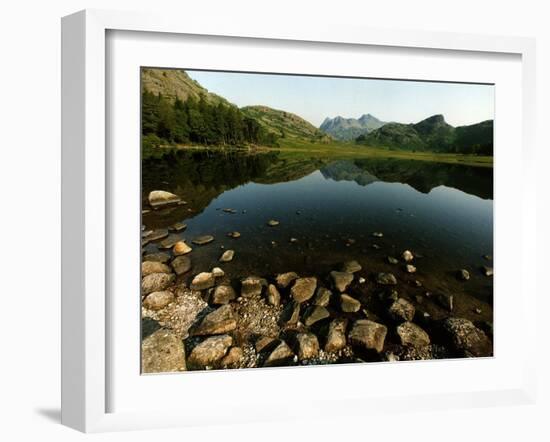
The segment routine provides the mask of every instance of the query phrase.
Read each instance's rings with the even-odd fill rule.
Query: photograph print
[[[494,85],[488,84],[212,71],[143,67],[141,71],[141,162],[141,373],[153,373],[274,367],[300,367],[339,364],[493,357],[493,152]]]

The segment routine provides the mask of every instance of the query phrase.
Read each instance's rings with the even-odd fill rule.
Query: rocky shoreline
[[[471,306],[468,315],[456,315],[456,298],[452,294],[432,292],[420,279],[414,279],[419,263],[413,251],[404,250],[399,257],[386,256],[387,271],[369,271],[365,256],[335,264],[333,271],[318,275],[300,275],[293,271],[271,275],[230,275],[222,267],[237,257],[238,250],[224,249],[210,271],[194,272],[192,259],[194,247],[215,247],[213,235],[203,235],[186,242],[181,235],[187,226],[179,221],[168,229],[142,230],[142,244],[155,243],[159,252],[144,254],[142,258],[142,372],[149,373],[210,369],[271,367],[363,362],[413,360],[493,356],[492,321],[474,319],[484,313],[480,306]],[[177,196],[167,192],[155,191],[150,196],[151,209],[183,203]],[[457,279],[466,283],[471,277],[467,270],[458,268],[455,272]],[[488,278],[492,277],[492,267],[485,266],[479,270]],[[267,227],[277,228],[278,220],[266,220]],[[238,238],[242,235],[235,231],[226,233],[229,238]],[[372,237],[382,238],[383,232],[373,232]]]

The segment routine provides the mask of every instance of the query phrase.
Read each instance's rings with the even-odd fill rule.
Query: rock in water
[[[170,255],[166,253],[162,252],[158,252],[156,253],[152,253],[145,255],[143,259],[145,261],[143,262],[150,261],[151,261],[163,263],[167,263],[170,259]]]
[[[469,320],[462,318],[449,318],[444,321],[443,326],[445,330],[449,335],[453,346],[457,351],[467,357],[479,357],[492,355],[492,345],[489,339],[482,330],[478,328]]]
[[[341,294],[340,301],[340,305],[343,312],[352,313],[359,311],[361,307],[361,302],[356,299],[344,293],[345,294]]]
[[[315,296],[313,300],[313,304],[316,305],[320,306],[325,307],[329,305],[332,294],[333,293],[329,290],[323,287],[319,287],[316,292]]]
[[[211,272],[201,272],[193,278],[190,287],[193,290],[202,290],[210,288],[215,285],[215,278]]]
[[[280,305],[280,301],[281,297],[279,292],[275,285],[271,284],[269,284],[267,292],[267,300],[270,305],[277,307]]]
[[[221,360],[225,356],[228,349],[232,344],[233,340],[230,335],[221,335],[219,336],[215,336],[208,338],[199,344],[194,348],[189,356],[188,361],[190,368],[204,368],[208,366],[211,366]]]
[[[221,256],[219,259],[220,262],[231,262],[234,256],[234,250],[226,250]]]
[[[182,341],[173,333],[167,330],[161,329],[155,332],[143,340],[142,345],[142,373],[151,373],[186,371],[185,353]]]
[[[346,335],[345,335],[347,324],[347,319],[339,318],[334,320],[330,323],[326,341],[325,346],[325,351],[330,352],[335,352],[342,349],[346,346]]]
[[[232,300],[236,299],[236,294],[233,288],[229,285],[218,285],[214,290],[212,298],[212,303],[220,305],[224,304],[228,304]]]
[[[176,204],[182,200],[178,196],[172,193],[165,191],[160,190],[156,190],[149,193],[148,200],[151,207],[155,208],[159,208],[167,205]]]
[[[181,275],[191,270],[192,266],[191,260],[189,257],[185,256],[177,256],[171,263],[171,265],[177,275]]]
[[[185,241],[179,241],[174,244],[173,248],[173,252],[174,256],[178,256],[187,254],[191,252],[192,248],[185,243]]]
[[[297,348],[298,358],[301,360],[309,359],[313,358],[317,356],[319,352],[319,343],[317,338],[314,334],[310,333],[299,333],[296,337]]]
[[[187,227],[187,226],[185,223],[181,222],[176,222],[170,227],[170,231],[171,230],[178,232],[184,231]]]
[[[346,261],[341,267],[341,271],[343,272],[350,273],[354,273],[359,271],[363,268],[362,267],[356,260],[351,260],[353,261]]]
[[[493,276],[493,269],[492,267],[484,266],[483,265],[482,270],[483,274],[488,277]]]
[[[317,283],[317,279],[314,277],[308,277],[306,278],[301,278],[297,279],[291,289],[291,295],[295,301],[300,303],[310,299],[313,295],[315,291]]]
[[[159,243],[158,248],[163,249],[169,249],[174,247],[181,239],[179,235],[174,234],[169,236],[164,239]]]
[[[280,324],[285,325],[292,325],[297,323],[299,319],[300,311],[300,303],[293,301],[291,301],[284,307],[280,317]]]
[[[260,296],[262,292],[263,286],[267,284],[267,282],[265,279],[254,276],[249,276],[241,281],[241,296],[245,297],[249,297]]]
[[[304,323],[308,328],[314,324],[319,321],[329,317],[330,315],[328,311],[325,307],[319,306],[311,306],[306,312],[304,316]]]
[[[277,275],[276,280],[276,282],[279,288],[286,288],[293,281],[297,279],[298,279],[298,275],[294,272],[288,272],[281,274]]]
[[[205,245],[212,242],[215,239],[214,236],[210,235],[202,235],[204,236],[200,236],[193,239],[192,242],[193,243],[197,245]]]
[[[397,321],[412,321],[414,317],[415,312],[415,308],[410,302],[403,298],[400,298],[393,302],[389,309],[389,313],[392,318]]]
[[[285,365],[289,364],[294,358],[294,354],[288,345],[283,341],[281,341],[274,350],[270,353],[269,357],[265,360],[264,366],[271,367]]]
[[[276,220],[269,220],[267,224],[268,224],[268,226],[272,227],[277,226],[281,223],[280,222]]]
[[[146,261],[141,264],[141,270],[142,278],[153,273],[165,273],[169,274],[172,273],[171,269],[165,264],[159,262],[153,261]]]
[[[145,236],[146,239],[152,242],[168,237],[169,233],[167,229],[157,229],[152,231],[152,232]]]
[[[397,327],[397,333],[400,339],[402,345],[409,345],[417,348],[424,347],[430,345],[430,337],[422,328],[415,324],[408,321],[401,324]]]
[[[232,231],[234,232],[229,232],[227,235],[228,237],[236,239],[240,237],[241,235],[241,233],[237,231]]]
[[[409,262],[413,260],[414,259],[414,255],[409,250],[406,250],[402,253],[402,257],[404,261]]]
[[[399,263],[399,262],[396,258],[389,256],[387,258],[388,263],[392,264],[394,265]]]
[[[223,306],[206,315],[197,327],[192,330],[192,335],[196,336],[211,335],[226,333],[235,330],[237,324],[231,305],[223,305]]]
[[[220,278],[224,276],[225,276],[225,272],[219,267],[214,267],[211,272],[214,277],[216,278]]]
[[[415,266],[411,264],[407,264],[405,267],[405,270],[409,273],[415,273],[417,269],[416,268]]]
[[[221,361],[221,365],[224,367],[229,367],[238,365],[242,360],[244,356],[244,354],[243,350],[239,347],[232,347],[227,354]]]
[[[151,293],[144,299],[143,304],[144,307],[151,310],[159,310],[165,307],[174,301],[174,296],[172,292],[168,291],[159,291]]]
[[[466,281],[470,279],[470,275],[468,271],[464,269],[462,269],[458,271],[458,275],[457,275],[459,279]]]
[[[174,282],[175,277],[173,274],[159,273],[153,273],[143,277],[141,285],[141,290],[143,295],[147,295],[153,292],[165,290],[167,288]]]
[[[383,233],[381,232],[373,232],[372,235],[374,237],[380,238],[383,237]]]
[[[396,277],[391,273],[378,273],[376,278],[376,282],[381,285],[396,285],[397,283]]]
[[[366,319],[362,319],[354,322],[350,331],[349,336],[350,343],[354,345],[360,346],[368,350],[376,350],[379,354],[383,349],[384,343],[387,332],[387,327],[381,324]]]
[[[354,277],[352,273],[332,271],[330,275],[337,290],[343,293],[349,285],[353,280]]]

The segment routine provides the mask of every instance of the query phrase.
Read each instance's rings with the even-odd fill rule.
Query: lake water
[[[397,276],[405,291],[417,290],[450,293],[487,304],[486,315],[490,320],[493,290],[492,278],[485,277],[479,269],[484,265],[493,266],[483,256],[493,254],[493,168],[374,158],[342,159],[272,152],[258,154],[197,152],[169,152],[161,158],[144,160],[142,169],[143,207],[147,208],[147,195],[152,190],[165,190],[178,194],[187,204],[169,209],[145,213],[142,218],[146,229],[165,228],[181,220],[188,226],[181,236],[191,245],[192,238],[206,234],[213,235],[216,241],[204,246],[192,246],[193,274],[216,267],[223,248],[236,250],[233,262],[220,265],[229,276],[236,279],[250,275],[269,276],[279,272],[294,271],[303,276],[314,275],[322,279],[341,262],[352,259],[359,261],[368,274],[389,270]],[[386,256],[398,257],[407,249],[419,256],[415,261],[417,273],[408,275],[400,265],[390,265]],[[472,278],[465,283],[456,277],[457,270],[463,268],[470,272]],[[226,235],[232,231],[240,231],[241,237],[235,240]],[[271,227],[266,224],[271,219],[279,221],[279,226]],[[152,242],[145,247],[149,253],[157,249]],[[422,283],[421,290],[413,284],[415,279]],[[373,232],[381,232],[383,237],[374,237]],[[235,213],[227,213],[222,209],[234,209]],[[465,303],[463,309],[470,309],[470,303]]]

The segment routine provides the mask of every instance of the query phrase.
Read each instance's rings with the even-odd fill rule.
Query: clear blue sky
[[[316,126],[320,125],[325,118],[338,116],[359,118],[363,114],[369,113],[384,121],[394,121],[404,123],[414,123],[435,114],[443,114],[447,122],[454,126],[470,124],[494,118],[494,86],[465,84],[364,79],[333,78],[304,76],[192,71],[187,71],[189,75],[207,89],[224,97],[240,107],[260,104],[298,114]]]

